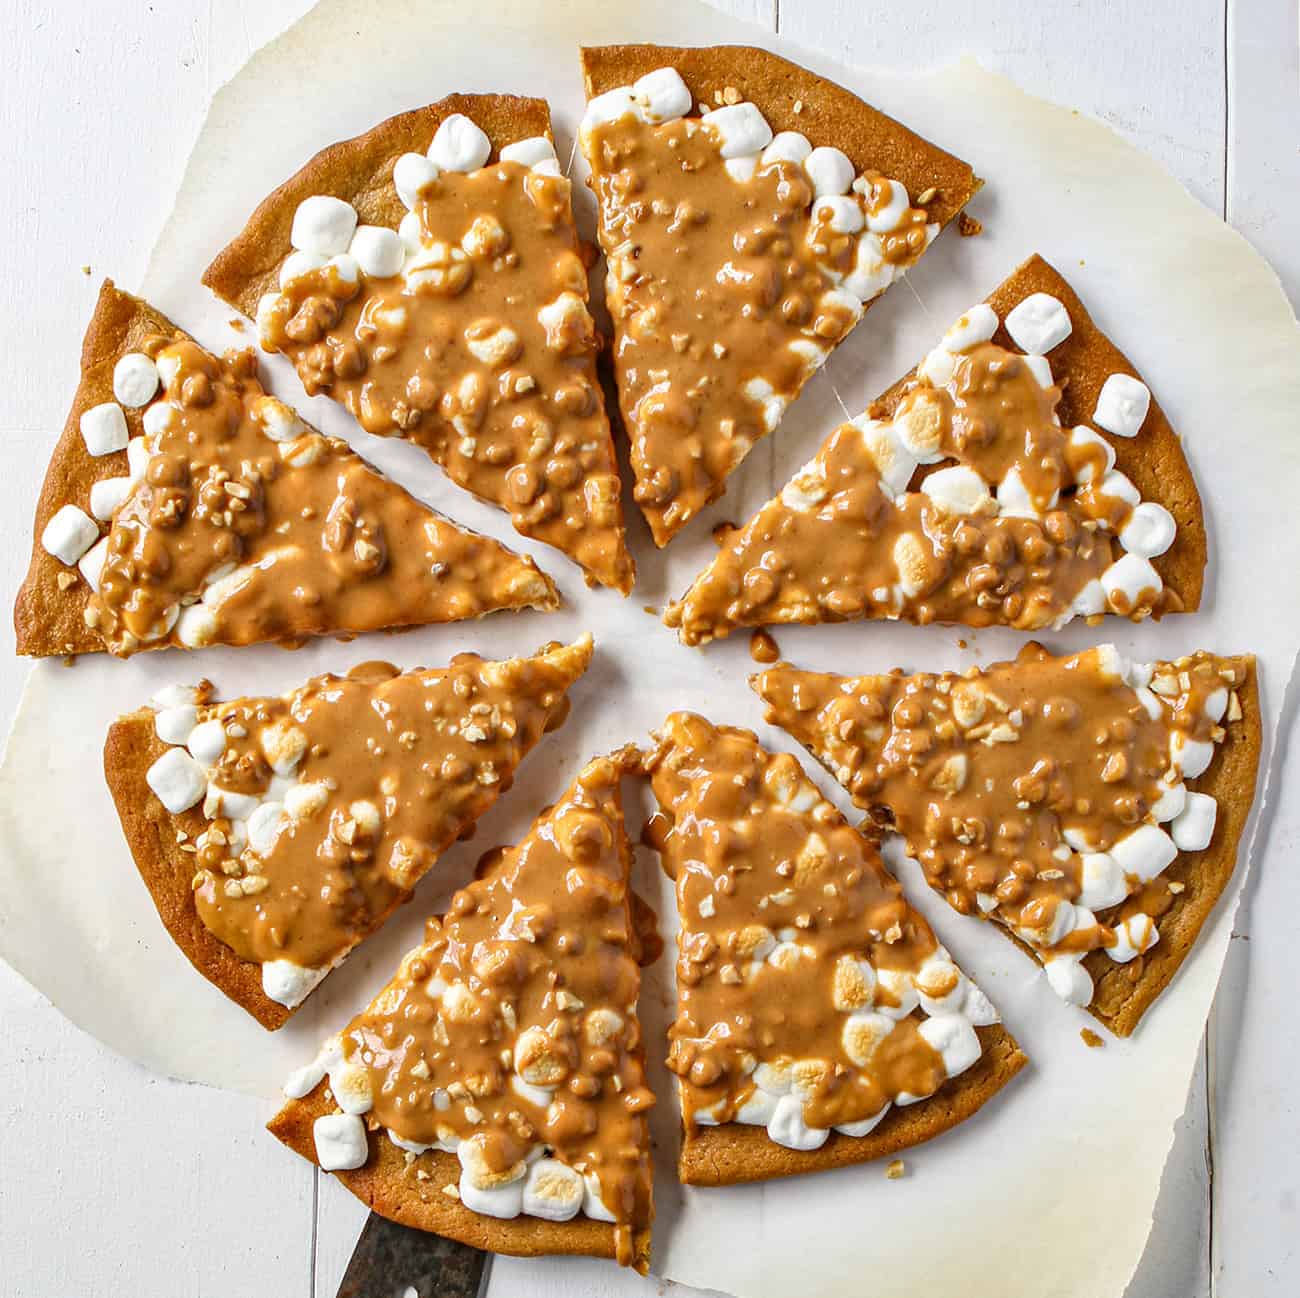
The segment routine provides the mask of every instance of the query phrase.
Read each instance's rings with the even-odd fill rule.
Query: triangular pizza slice
[[[1017,269],[987,300],[962,316],[910,376],[891,387],[866,413],[836,429],[806,466],[745,525],[723,540],[719,554],[664,617],[687,644],[704,644],[740,626],[889,619],[1037,630],[1110,613],[1136,620],[1199,607],[1207,550],[1201,502],[1179,439],[1133,366],[1096,326],[1062,275],[1036,256]]]
[[[679,1077],[684,1133],[678,1171],[687,1184],[721,1185],[836,1167],[889,1155],[937,1135],[972,1115],[1024,1065],[1025,1059],[987,998],[961,971],[885,868],[875,846],[822,797],[791,755],[768,753],[750,731],[715,726],[695,714],[670,714],[646,763],[660,810],[647,829],[675,883],[680,924],[677,967],[678,1011],[670,1036],[668,1067]]]
[[[900,833],[931,884],[958,912],[994,919],[1044,964],[1049,985],[1068,1002],[1084,1006],[1117,1035],[1127,1036],[1178,969],[1231,875],[1255,788],[1261,736],[1254,659],[1197,653],[1171,662],[1130,662],[1108,645],[1060,658],[1031,642],[1014,661],[957,673],[842,677],[777,665],[752,678],[771,721],[788,731],[827,767],[882,829]]]
[[[285,1085],[289,1101],[269,1125],[274,1135],[341,1181],[373,1210],[399,1222],[496,1252],[528,1256],[563,1253],[608,1257],[646,1271],[653,1211],[648,1111],[655,1101],[647,1082],[637,1007],[642,940],[627,880],[632,851],[625,835],[619,785],[625,762],[622,756],[593,760],[517,846],[486,856],[478,878],[453,896],[447,915],[429,921],[424,942],[406,955],[395,977],[372,1003]]]
[[[790,402],[877,297],[916,260],[980,187],[970,168],[838,86],[765,50],[739,47],[679,48],[639,45],[583,49],[582,64],[589,101],[579,136],[599,205],[599,238],[607,258],[606,299],[615,330],[614,365],[621,410],[630,441],[636,498],[660,547],[725,488],[726,479],[758,440],[775,429]]]
[[[587,267],[571,214],[570,182],[560,173],[544,100],[500,95],[457,95],[382,122],[367,133],[326,148],[265,200],[203,275],[207,286],[256,321],[262,347],[289,356],[308,394],[325,393],[344,405],[370,434],[404,437],[422,447],[458,485],[508,512],[518,532],[556,547],[582,566],[588,581],[629,593],[635,573],[625,542],[616,458],[595,362],[600,341],[588,310]]]
[[[402,671],[371,661],[342,676],[325,673],[286,695],[214,702],[210,684],[166,687],[149,706],[116,721],[103,749],[105,773],[130,850],[166,927],[196,969],[270,1030],[279,1027],[331,970],[399,905],[436,861],[509,788],[520,763],[545,732],[561,724],[568,712],[567,691],[591,662],[592,640],[588,635],[570,645],[549,644],[533,656],[494,662],[461,653],[445,669]]]
[[[81,378],[65,428],[52,457],[36,512],[34,553],[14,614],[18,653],[39,656],[106,651],[122,656],[168,646],[233,645],[462,620],[500,609],[555,608],[560,600],[552,583],[530,560],[450,522],[382,475],[338,439],[323,437],[262,388],[252,351],[215,357],[145,302],[105,282],[84,341]]]

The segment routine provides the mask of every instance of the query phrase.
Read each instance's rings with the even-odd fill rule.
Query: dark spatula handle
[[[425,1298],[477,1298],[490,1255],[478,1249],[391,1221],[372,1212],[361,1232],[336,1298]]]

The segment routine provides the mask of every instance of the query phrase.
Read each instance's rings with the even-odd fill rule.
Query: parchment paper
[[[946,233],[907,280],[876,306],[715,505],[661,556],[629,504],[640,579],[631,600],[585,589],[571,564],[539,546],[536,555],[565,591],[565,610],[285,652],[272,648],[39,664],[32,672],[0,774],[0,953],[72,1019],[118,1051],[166,1074],[273,1097],[283,1076],[370,996],[484,847],[514,839],[588,755],[639,738],[671,708],[696,708],[718,721],[754,726],[774,748],[797,749],[761,724],[743,635],[702,652],[685,649],[642,609],[680,593],[714,550],[708,532],[718,519],[743,520],[814,450],[828,429],[913,365],[950,321],[1035,250],[1069,275],[1099,322],[1136,361],[1184,438],[1208,508],[1212,560],[1206,609],[1156,625],[1110,624],[1103,634],[1144,658],[1203,648],[1258,653],[1266,712],[1275,719],[1300,639],[1294,587],[1300,547],[1290,505],[1300,481],[1294,422],[1300,403],[1300,353],[1293,314],[1266,263],[1154,164],[1094,121],[1030,98],[969,62],[940,72],[854,72],[687,0],[477,0],[474,4],[325,0],[218,92],[143,286],[134,285],[210,347],[253,337],[229,330],[230,312],[198,286],[199,273],[260,199],[319,147],[455,89],[544,94],[554,108],[564,158],[582,107],[577,44],[632,40],[764,44],[844,83],[971,163],[989,184],[972,209],[987,227],[978,240]],[[567,725],[528,760],[513,791],[424,883],[413,905],[331,977],[288,1028],[270,1036],[202,980],[171,945],[133,868],[99,772],[104,728],[164,683],[210,676],[226,696],[284,690],[310,674],[383,655],[405,667],[440,664],[462,649],[511,654],[590,628],[599,650]],[[1144,1246],[1160,1177],[1224,955],[1246,864],[1173,985],[1131,1041],[1088,1051],[1078,1037],[1089,1018],[1057,1001],[1035,966],[988,926],[963,921],[927,891],[910,862],[899,873],[950,949],[993,997],[1033,1065],[972,1122],[908,1156],[909,1176],[889,1182],[875,1165],[760,1187],[687,1192],[672,1179],[677,1120],[666,1073],[658,1069],[659,1214],[654,1270],[675,1280],[758,1298],[868,1293],[1102,1297],[1121,1293]],[[953,667],[1014,653],[1018,635],[862,625],[782,631],[779,645],[796,664],[844,672]],[[454,518],[520,546],[501,516],[448,485],[415,448],[369,438],[323,399],[305,400],[288,366],[269,361],[272,386],[322,428],[342,435]],[[648,975],[642,1010],[654,1043],[671,995],[664,961]],[[639,884],[669,916],[669,892],[651,859],[638,860]],[[1076,627],[1050,640],[1060,650],[1097,642],[1098,632]],[[843,793],[816,771],[819,784],[847,810]],[[634,831],[644,795],[628,790]],[[581,190],[580,216],[590,230],[591,196]]]

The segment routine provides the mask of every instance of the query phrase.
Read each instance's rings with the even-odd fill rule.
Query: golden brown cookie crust
[[[849,157],[858,173],[870,169],[902,182],[914,199],[932,187],[938,192],[926,206],[932,220],[946,226],[983,185],[967,163],[945,152],[839,85],[766,50],[746,46],[674,47],[651,45],[617,45],[581,49],[581,63],[588,98],[631,83],[657,68],[673,66],[686,83],[696,102],[712,109],[722,103],[714,96],[731,89],[760,110],[774,132],[798,131],[816,145],[835,145]]]
[[[502,147],[519,140],[551,133],[548,106],[544,100],[510,95],[453,94],[427,106],[386,119],[362,135],[328,146],[259,204],[241,231],[218,255],[204,273],[201,282],[249,318],[255,317],[260,296],[278,288],[278,267],[291,251],[290,231],[298,203],[314,194],[331,195],[352,203],[362,223],[396,228],[406,211],[392,184],[392,166],[404,152],[424,153],[441,122],[459,112],[471,118],[491,139],[494,159]]]
[[[380,1130],[369,1131],[370,1158],[362,1168],[332,1174],[372,1210],[401,1224],[440,1235],[487,1251],[525,1257],[565,1254],[615,1259],[615,1226],[582,1216],[561,1223],[523,1215],[503,1220],[476,1213],[442,1191],[445,1185],[458,1183],[461,1169],[456,1155],[432,1150],[408,1164],[405,1153]],[[306,1098],[288,1101],[268,1125],[268,1131],[307,1160],[316,1162],[312,1125],[315,1119],[338,1110],[325,1096],[328,1082],[322,1081]],[[648,1228],[634,1235],[634,1267],[644,1275],[649,1265],[650,1233]],[[417,1176],[417,1169],[429,1173],[426,1180]]]
[[[763,1127],[738,1123],[701,1127],[693,1134],[684,1134],[678,1167],[679,1177],[686,1184],[717,1186],[756,1181],[846,1166],[893,1155],[941,1134],[973,1115],[1023,1068],[1028,1060],[1006,1028],[999,1024],[976,1029],[983,1049],[979,1060],[968,1070],[943,1086],[935,1095],[913,1105],[894,1107],[876,1129],[863,1137],[852,1137],[834,1131],[820,1149],[809,1152],[794,1151],[772,1141]]]
[[[67,567],[43,549],[39,539],[46,524],[59,507],[71,503],[89,513],[90,487],[99,480],[128,475],[128,458],[125,450],[93,458],[88,452],[78,424],[83,413],[94,406],[113,400],[113,370],[122,353],[138,349],[150,334],[185,340],[189,336],[144,301],[118,289],[110,279],[104,281],[83,341],[80,379],[63,431],[54,448],[36,507],[31,562],[13,609],[17,652],[22,655],[47,656],[104,651],[103,637],[85,625],[84,614],[92,591],[75,567]],[[142,432],[143,409],[123,409],[131,436]],[[71,573],[77,580],[66,591],[59,587],[58,578]]]

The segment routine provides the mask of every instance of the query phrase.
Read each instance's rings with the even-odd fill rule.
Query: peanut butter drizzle
[[[473,1168],[491,1185],[522,1177],[527,1156],[542,1146],[582,1175],[598,1178],[600,1200],[615,1219],[619,1262],[633,1262],[633,1233],[648,1228],[653,1214],[647,1113],[655,1099],[645,1080],[643,1047],[637,1013],[640,943],[628,885],[631,854],[624,831],[619,785],[623,761],[604,758],[589,763],[557,804],[536,821],[526,839],[488,864],[481,877],[454,895],[446,916],[429,920],[424,944],[407,955],[394,981],[342,1034],[345,1056],[369,1069],[375,1119],[405,1141],[428,1146],[450,1137],[473,1144]],[[529,1083],[520,1091],[511,1082],[519,1076]]]
[[[261,388],[253,352],[233,352],[221,361],[193,343],[154,336],[143,347],[171,376],[155,404],[173,412],[163,431],[145,436],[150,455],[144,474],[114,516],[98,594],[91,598],[86,616],[112,653],[122,655],[170,644],[240,644],[342,631],[364,631],[473,617],[503,606],[555,607],[556,591],[534,565],[489,539],[463,531],[366,465],[344,442],[317,434]]]
[[[1083,588],[1119,556],[1116,534],[1132,511],[1128,502],[1102,492],[1103,457],[1098,446],[1079,448],[1055,419],[1060,387],[1041,388],[1020,355],[988,342],[959,357],[951,381],[941,388],[913,375],[891,407],[873,407],[871,417],[906,421],[914,437],[945,457],[942,463],[918,468],[905,494],[895,496],[886,488],[859,421],[844,424],[829,437],[809,467],[733,536],[681,600],[669,606],[663,619],[690,645],[721,638],[737,626],[896,618],[923,625],[938,621],[978,627],[996,624],[1034,631],[1058,623]],[[994,486],[1016,468],[1041,518],[947,513],[918,489],[928,472],[953,462],[967,465]],[[1169,591],[1130,614],[1137,619],[1170,606]]]
[[[1137,691],[1108,669],[1098,649],[1059,659],[1031,642],[1014,661],[966,673],[845,677],[797,671],[785,663],[753,677],[753,686],[767,704],[766,720],[783,727],[818,757],[880,826],[903,834],[909,854],[919,861],[930,884],[962,914],[985,914],[1010,928],[1040,952],[1083,952],[1115,944],[1114,925],[1140,912],[1158,918],[1172,901],[1164,874],[1142,884],[1130,879],[1134,891],[1095,925],[1075,929],[1055,944],[1047,941],[1058,905],[1081,896],[1082,856],[1065,841],[1067,832],[1086,844],[1086,852],[1105,852],[1145,820],[1164,790],[1180,778],[1171,768],[1170,737],[1174,731],[1200,741],[1223,739],[1223,731],[1205,712],[1210,694],[1242,684],[1239,669],[1205,653],[1155,666],[1152,682],[1162,713],[1154,719]]]
[[[625,547],[620,492],[612,439],[594,366],[600,341],[587,310],[588,283],[570,207],[570,181],[533,172],[513,162],[498,162],[471,174],[443,173],[422,192],[417,208],[422,248],[397,277],[346,282],[328,267],[291,280],[259,327],[264,348],[289,354],[308,393],[326,393],[344,405],[371,434],[403,437],[421,446],[457,484],[507,511],[517,531],[561,549],[581,565],[592,580],[628,593],[635,569]]]
[[[462,653],[446,669],[401,673],[389,664],[369,663],[346,677],[323,674],[286,697],[250,698],[201,708],[200,721],[218,719],[226,731],[226,748],[211,776],[209,799],[216,817],[196,842],[195,904],[202,923],[241,958],[258,962],[286,960],[307,968],[327,968],[381,921],[455,840],[463,835],[512,782],[517,765],[546,731],[562,723],[567,710],[566,689],[585,669],[591,649],[553,646],[532,657],[495,662]],[[266,853],[242,845],[248,837],[234,829],[210,788],[280,799],[288,794],[286,771],[298,781],[306,805],[283,821],[281,831]]]
[[[621,409],[631,442],[634,494],[660,547],[724,489],[725,479],[776,422],[744,388],[762,379],[782,409],[861,316],[859,301],[826,296],[852,268],[857,240],[822,223],[813,229],[811,184],[801,165],[782,160],[761,167],[744,183],[726,172],[717,129],[692,117],[655,126],[627,117],[591,128],[582,139],[600,208],[599,238],[608,260],[606,299],[616,328],[614,364]],[[927,247],[926,213],[911,207],[896,230],[881,237],[884,261],[901,266],[911,265]],[[864,212],[888,203],[890,182],[866,172]]]
[[[930,1095],[946,1080],[942,1058],[917,1031],[918,1014],[903,1017],[862,1066],[848,1057],[841,1041],[845,1009],[872,1004],[870,992],[855,1002],[854,962],[867,959],[875,969],[915,972],[938,945],[927,923],[907,903],[873,846],[815,791],[791,756],[766,753],[751,732],[713,725],[691,713],[669,715],[646,765],[660,809],[646,830],[675,883],[681,926],[678,941],[678,1015],[671,1029],[668,1066],[680,1080],[684,1119],[692,1130],[698,1113],[708,1109],[714,1122],[730,1122],[754,1092],[753,1073],[760,1064],[786,1069],[796,1060],[808,1126],[826,1128],[871,1117],[902,1093]],[[766,957],[778,940],[805,948],[775,965]],[[875,1005],[896,1003],[882,983],[875,991]]]

